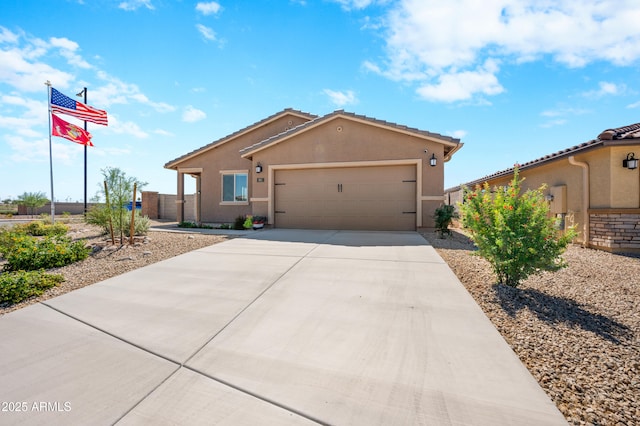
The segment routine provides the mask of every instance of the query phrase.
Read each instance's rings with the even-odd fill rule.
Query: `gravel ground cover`
[[[454,231],[453,236],[446,239],[440,239],[433,233],[423,234],[448,264],[505,339],[571,424],[578,425],[640,425],[640,258],[628,257],[571,245],[563,256],[568,263],[568,267],[555,273],[544,273],[530,277],[516,289],[498,284],[488,262],[478,256],[472,255],[475,246],[462,233]]]
[[[194,233],[182,233],[158,231],[150,231],[146,237],[136,237],[134,245],[129,245],[125,236],[125,244],[119,244],[119,238],[116,238],[116,244],[112,246],[110,238],[103,235],[98,227],[82,223],[72,223],[68,235],[74,240],[84,240],[93,247],[93,252],[88,258],[80,262],[60,268],[52,269],[47,272],[62,274],[66,280],[60,285],[47,290],[41,295],[10,306],[0,306],[0,315],[10,312],[15,310],[121,274],[156,262],[227,240],[229,236],[219,235],[210,235]],[[3,264],[0,260],[0,270]]]

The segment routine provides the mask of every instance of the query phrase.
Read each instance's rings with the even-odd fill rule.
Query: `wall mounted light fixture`
[[[430,166],[434,167],[435,166],[437,165],[437,160],[435,156],[435,154],[432,154],[431,158],[430,159]]]
[[[255,168],[256,173],[261,173],[263,169],[261,164],[259,163],[258,163]]]
[[[548,195],[545,195],[545,199],[547,202],[551,202],[554,201],[554,195],[550,194],[546,194]]]
[[[624,168],[628,168],[630,170],[636,169],[638,166],[638,159],[635,158],[635,153],[627,153],[627,158],[623,160],[622,164]]]

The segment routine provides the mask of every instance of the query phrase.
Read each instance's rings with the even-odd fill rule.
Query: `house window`
[[[222,173],[222,202],[248,202],[248,173]]]

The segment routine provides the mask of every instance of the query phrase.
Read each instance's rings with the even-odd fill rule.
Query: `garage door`
[[[282,228],[331,229],[350,230],[416,230],[416,168],[414,164],[413,165],[389,166],[280,170],[275,172],[275,226]]]

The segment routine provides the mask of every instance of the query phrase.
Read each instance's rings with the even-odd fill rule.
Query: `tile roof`
[[[608,129],[600,133],[598,138],[575,146],[552,153],[531,161],[521,164],[517,164],[519,170],[523,170],[544,164],[551,161],[571,156],[587,150],[593,149],[600,146],[606,145],[608,141],[627,139],[640,139],[640,123],[630,125],[613,129]],[[471,187],[480,184],[481,186],[484,182],[513,174],[514,168],[509,168],[466,183],[446,190],[444,192],[448,192],[464,186]]]
[[[614,140],[636,138],[640,138],[640,123],[630,125],[613,129],[608,129],[602,132],[598,137],[598,139],[605,140]]]
[[[295,134],[337,117],[344,117],[358,121],[363,121],[405,132],[437,139],[448,144],[453,148],[448,152],[451,154],[462,146],[459,139],[434,133],[403,125],[349,112],[342,110],[337,110],[326,115],[319,117],[290,129],[287,131],[276,135],[240,150],[241,154],[246,155],[251,152],[290,137]]]
[[[228,135],[190,152],[168,162],[163,166],[166,168],[171,168],[177,166],[177,164],[184,160],[200,153],[206,151],[229,141],[241,135],[254,128],[256,128],[273,120],[281,116],[283,116],[289,113],[296,115],[305,117],[311,120],[315,119],[317,115],[290,108],[286,108],[280,111]]]

